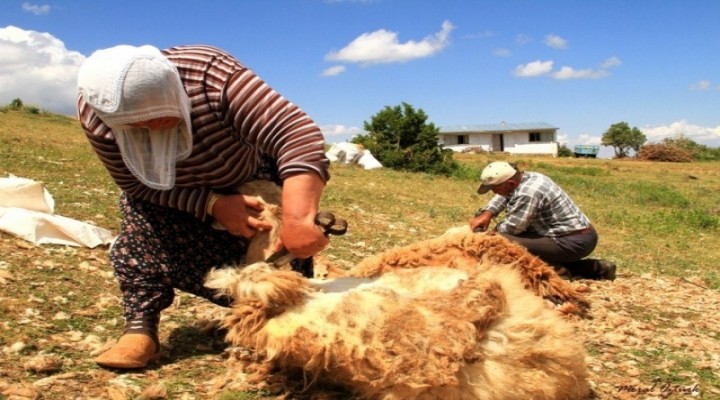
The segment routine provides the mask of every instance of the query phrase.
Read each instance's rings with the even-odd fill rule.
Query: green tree
[[[611,146],[614,148],[615,158],[624,158],[629,156],[630,150],[634,150],[637,153],[646,140],[646,136],[636,127],[630,128],[626,122],[620,122],[610,126],[610,128],[603,134],[601,142],[602,146]]]
[[[393,107],[387,106],[371,118],[370,122],[364,121],[364,128],[367,134],[356,136],[351,142],[365,146],[385,167],[416,172],[424,172],[449,176],[459,169],[459,164],[453,159],[452,150],[444,149],[438,142],[438,134],[439,130],[433,123],[427,123],[428,115],[421,109],[416,110],[410,105],[404,102],[400,105]]]

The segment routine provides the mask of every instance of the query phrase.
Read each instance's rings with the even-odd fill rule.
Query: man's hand
[[[490,211],[485,210],[479,215],[475,217],[469,221],[470,227],[472,231],[484,232],[488,229],[491,221],[494,216]]]
[[[222,225],[230,234],[250,239],[260,230],[268,230],[272,229],[272,223],[258,219],[260,213],[263,209],[262,205],[256,197],[237,194],[234,195],[220,195],[213,207],[212,214],[216,221]]]

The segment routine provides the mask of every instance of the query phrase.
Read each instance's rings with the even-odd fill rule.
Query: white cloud
[[[31,104],[50,111],[71,115],[75,114],[76,84],[77,71],[85,58],[81,53],[67,50],[63,42],[47,33],[25,30],[12,26],[0,28],[0,65],[0,104],[7,104],[18,97],[26,104]]]
[[[668,125],[654,126],[646,126],[639,129],[646,135],[648,142],[659,142],[666,138],[673,138],[681,135],[698,143],[714,147],[720,146],[720,125],[713,127],[707,127],[691,124],[686,120],[679,120]]]
[[[48,5],[36,5],[25,2],[23,3],[22,4],[22,9],[25,11],[32,13],[36,15],[45,15],[49,13],[52,6]]]
[[[553,67],[553,61],[543,61],[537,60],[524,65],[518,65],[514,71],[514,75],[520,77],[534,77],[541,76],[547,74],[551,72]]]
[[[515,39],[515,43],[520,46],[523,46],[531,42],[532,42],[532,38],[529,36],[522,34],[518,34]]]
[[[589,134],[582,134],[578,136],[578,138],[575,144],[587,144],[600,145],[601,143],[602,136],[596,136]]]
[[[615,67],[622,65],[622,61],[617,57],[616,56],[612,56],[601,63],[601,68],[603,69],[607,69]]]
[[[559,71],[553,73],[553,77],[558,80],[575,79],[599,79],[608,76],[608,72],[605,70],[581,69],[577,70],[567,66],[563,66]]]
[[[493,54],[496,56],[501,57],[508,57],[512,55],[512,53],[509,49],[503,48],[498,48],[493,50]]]
[[[559,36],[552,34],[550,34],[545,36],[545,38],[543,42],[544,43],[549,47],[556,49],[563,49],[567,47],[567,40],[566,40]]]
[[[564,66],[558,71],[553,74],[553,78],[560,80],[575,79],[599,79],[604,78],[610,75],[608,69],[620,66],[622,63],[618,57],[612,56],[601,63],[599,69],[575,69],[568,66]]]
[[[514,75],[518,77],[536,77],[548,75],[557,80],[582,79],[599,79],[604,78],[610,75],[608,69],[622,64],[619,58],[615,57],[611,57],[602,62],[600,69],[578,69],[568,66],[562,66],[558,71],[553,71],[553,61],[541,61],[537,60],[533,62],[523,65],[519,65],[515,68]]]
[[[497,34],[496,33],[492,31],[486,30],[486,31],[475,33],[470,34],[466,34],[461,37],[464,39],[482,39],[496,36]]]
[[[344,125],[321,125],[320,128],[325,138],[326,143],[332,144],[333,143],[340,143],[348,141],[355,136],[365,132],[361,128],[355,127],[348,127]]]
[[[342,73],[346,70],[346,67],[342,65],[337,65],[328,68],[323,71],[321,75],[324,76],[336,76]]]
[[[446,47],[450,41],[450,34],[454,27],[449,21],[443,21],[442,30],[419,41],[408,41],[402,44],[399,40],[397,33],[381,29],[373,32],[362,34],[341,50],[329,53],[325,56],[325,60],[369,64],[406,62],[410,60],[432,56]]]
[[[705,91],[710,90],[712,85],[710,81],[704,80],[702,80],[695,83],[694,83],[690,86],[690,90]]]

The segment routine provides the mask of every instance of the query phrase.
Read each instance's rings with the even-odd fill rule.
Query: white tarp
[[[382,164],[373,156],[369,150],[365,149],[358,145],[353,143],[346,142],[344,143],[333,144],[330,149],[326,153],[326,155],[331,162],[335,162],[347,164],[357,164],[367,170],[379,168],[382,168]]]
[[[41,183],[28,179],[11,176],[6,178],[0,178],[0,230],[7,232],[35,244],[55,244],[75,246],[82,246],[92,248],[99,245],[112,243],[114,236],[110,231],[90,224],[54,214],[54,199]]]

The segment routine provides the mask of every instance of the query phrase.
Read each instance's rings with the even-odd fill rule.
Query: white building
[[[455,126],[441,127],[438,137],[438,142],[445,147],[459,152],[465,149],[479,147],[488,152],[506,152],[512,154],[540,154],[557,156],[559,148],[557,140],[557,132],[558,128],[546,123],[518,123],[514,124],[502,122],[498,124]]]

